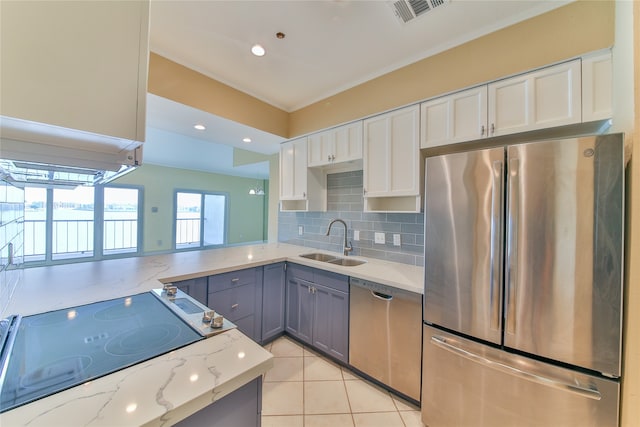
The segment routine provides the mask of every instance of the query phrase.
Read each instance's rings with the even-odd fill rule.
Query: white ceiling
[[[396,69],[491,32],[569,3],[565,1],[545,0],[452,0],[404,24],[396,17],[391,2],[380,0],[321,0],[255,1],[233,0],[152,0],[150,14],[150,47],[152,51],[284,110],[293,111]],[[263,153],[276,153],[282,138],[150,95],[148,105],[148,126],[216,144],[231,145]],[[268,53],[262,57],[255,57],[249,51],[254,42],[262,44]],[[192,127],[199,120],[213,123],[205,132],[195,133]],[[252,133],[256,135],[253,144],[242,144],[241,138]],[[154,140],[148,140],[145,150],[145,161],[150,161],[148,155]],[[276,32],[285,32],[285,39],[277,39]]]

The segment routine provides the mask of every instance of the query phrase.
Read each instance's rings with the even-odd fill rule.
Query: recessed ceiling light
[[[242,141],[246,143],[248,143],[252,142],[251,138],[247,137],[244,137]]]
[[[264,56],[266,52],[264,48],[260,44],[256,44],[251,47],[251,52],[256,56],[260,56],[258,57]]]
[[[204,130],[207,128],[203,125],[201,124],[198,124],[194,125],[194,128],[198,130]]]

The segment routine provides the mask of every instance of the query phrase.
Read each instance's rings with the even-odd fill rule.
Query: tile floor
[[[357,376],[347,369],[328,360],[288,337],[281,337],[264,347],[274,355],[274,366],[263,378],[262,427],[377,427],[424,427],[421,421],[419,408]]]

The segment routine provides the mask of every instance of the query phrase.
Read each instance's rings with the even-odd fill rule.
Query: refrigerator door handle
[[[524,371],[516,367],[508,365],[500,361],[493,360],[457,346],[448,342],[445,337],[437,336],[431,336],[431,343],[442,349],[472,361],[507,374],[516,376],[522,379],[531,381],[554,388],[562,390],[587,398],[595,400],[601,400],[602,396],[598,390],[593,388],[583,386],[577,383],[570,383]]]
[[[500,329],[500,314],[501,310],[500,303],[501,298],[500,273],[500,257],[499,255],[502,251],[501,245],[502,237],[500,229],[503,193],[503,160],[498,160],[493,162],[492,167],[491,217],[491,232],[490,255],[490,310],[491,316],[490,323],[490,327],[496,330]]]
[[[515,334],[516,330],[516,302],[517,280],[517,260],[518,238],[519,208],[518,210],[519,196],[519,159],[512,157],[509,161],[509,184],[507,222],[508,232],[507,247],[506,296],[505,310],[506,324],[506,333]]]

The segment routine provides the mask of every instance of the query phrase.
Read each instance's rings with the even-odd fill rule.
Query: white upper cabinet
[[[419,131],[419,105],[414,105],[364,120],[363,175],[363,187],[365,203],[365,211],[406,212],[420,212],[420,191],[421,185]]]
[[[307,196],[307,137],[290,141],[281,144],[280,151],[280,200],[304,200]]]
[[[489,136],[498,136],[564,125],[579,123],[581,119],[581,60],[572,61],[492,83],[488,85],[488,118]]]
[[[362,159],[362,120],[354,123],[349,124],[310,135],[308,143],[308,166],[311,167],[341,165],[342,163],[354,161]]]
[[[145,140],[146,101],[148,60],[149,2],[145,1],[18,1],[3,2],[1,16],[2,62],[0,115],[7,117],[82,131],[86,133],[112,137],[115,145],[121,144],[120,148],[130,148],[133,142]],[[84,134],[83,138],[91,140],[90,135]]]
[[[486,136],[487,130],[487,85],[462,91],[425,102],[421,104],[421,148],[429,148],[449,144],[479,139]]]
[[[307,166],[307,150],[308,138],[304,137],[281,144],[280,149],[280,191],[281,211],[326,211],[326,179],[321,171],[315,171]]]
[[[612,117],[612,56],[610,51],[582,57],[582,120],[585,122],[607,119]]]

